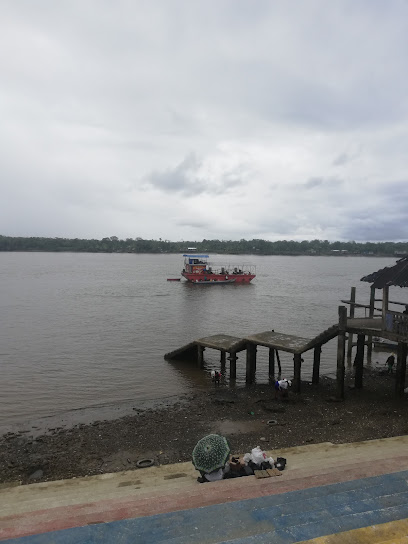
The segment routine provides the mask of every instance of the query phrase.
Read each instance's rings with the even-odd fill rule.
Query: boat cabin
[[[209,255],[198,255],[186,254],[183,255],[184,259],[184,271],[187,273],[196,273],[211,272],[211,267],[207,268]]]

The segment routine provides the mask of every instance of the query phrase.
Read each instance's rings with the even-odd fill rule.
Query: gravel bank
[[[392,376],[379,376],[377,371],[365,370],[363,390],[352,389],[353,380],[349,377],[346,384],[346,398],[344,402],[332,402],[336,383],[325,377],[318,386],[302,383],[302,393],[298,395],[291,393],[287,401],[275,401],[272,387],[261,385],[232,390],[221,384],[208,391],[181,398],[170,406],[142,410],[135,408],[133,414],[114,420],[101,420],[64,429],[54,429],[38,437],[29,431],[5,434],[0,439],[0,483],[13,482],[28,483],[135,469],[140,458],[152,458],[155,464],[165,464],[190,460],[193,447],[201,437],[214,431],[228,437],[233,453],[245,453],[258,444],[264,449],[274,449],[327,441],[335,443],[350,442],[408,434],[408,398],[397,400],[394,396],[395,383]]]

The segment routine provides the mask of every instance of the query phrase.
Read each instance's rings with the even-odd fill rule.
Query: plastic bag
[[[248,453],[244,455],[243,460],[246,465],[250,462],[256,465],[260,465],[263,463],[269,462],[272,468],[274,465],[274,461],[272,457],[267,457],[266,453],[258,446],[251,450],[250,454]]]

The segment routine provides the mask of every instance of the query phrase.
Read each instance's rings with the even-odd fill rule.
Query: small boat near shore
[[[187,281],[195,284],[210,285],[224,284],[228,283],[241,284],[248,284],[256,277],[255,270],[255,266],[250,264],[234,265],[229,264],[219,265],[214,265],[208,261],[209,255],[200,255],[184,254],[184,267],[181,274]]]
[[[373,341],[373,346],[374,350],[378,351],[397,352],[398,344],[395,342],[379,339],[381,338],[374,338]]]

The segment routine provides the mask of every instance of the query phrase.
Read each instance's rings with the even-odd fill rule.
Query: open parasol
[[[198,470],[205,473],[210,473],[216,470],[224,467],[229,457],[230,451],[229,445],[225,437],[215,434],[211,434],[202,438],[196,445],[192,453],[192,460],[195,467]]]

